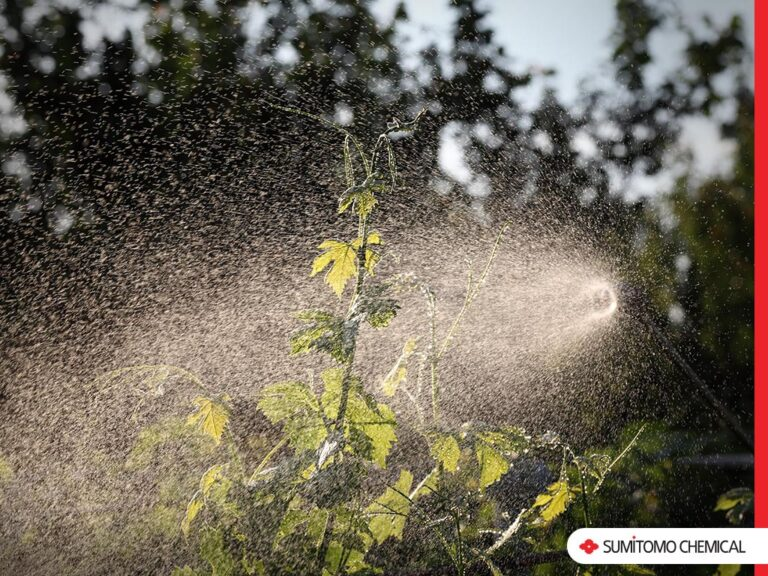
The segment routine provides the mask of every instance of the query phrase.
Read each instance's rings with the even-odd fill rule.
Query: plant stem
[[[367,248],[368,218],[360,215],[358,225],[359,238],[361,238],[360,245],[356,256],[357,260],[357,274],[354,292],[350,301],[345,323],[351,321],[357,313],[356,304],[363,291],[365,277],[366,273],[365,262],[365,256]],[[348,404],[348,400],[352,382],[352,369],[353,365],[357,339],[355,335],[349,356],[346,363],[342,383],[339,406],[336,423],[336,430],[342,430]]]
[[[464,564],[463,555],[462,540],[460,523],[460,519],[458,514],[454,512],[454,519],[456,532],[457,544],[457,552],[456,556],[457,560],[457,568],[458,576],[464,576]]]
[[[583,475],[580,469],[579,470],[582,497],[583,513],[585,527],[590,527],[591,523],[589,510],[588,499],[586,490],[586,486]]]
[[[329,512],[323,532],[323,536],[316,558],[316,570],[317,574],[322,575],[324,568],[325,558],[327,554],[330,544],[334,521],[333,513]]]
[[[262,460],[253,473],[252,477],[257,475],[263,470],[266,465],[271,459],[288,441],[289,437],[286,435],[272,448]]]
[[[439,348],[435,353],[436,341],[434,324],[435,320],[433,316],[431,329],[433,336],[433,348],[430,360],[432,393],[433,418],[436,424],[439,418],[439,380],[438,365],[456,334],[464,316],[478,295],[490,271],[497,254],[503,235],[511,223],[505,222],[498,233],[481,275],[473,284],[471,270],[468,275],[467,289],[464,302],[459,312],[455,317]]]

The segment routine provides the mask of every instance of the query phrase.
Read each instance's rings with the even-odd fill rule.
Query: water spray
[[[607,289],[612,296],[613,300],[600,289],[594,296],[595,306],[599,306],[596,312],[601,310],[606,311],[614,305],[612,312],[619,309],[620,302],[622,312],[645,328],[657,344],[696,387],[699,393],[698,397],[703,400],[714,412],[718,419],[752,451],[754,447],[752,438],[744,428],[736,415],[726,407],[713,391],[694,370],[665,334],[647,312],[651,309],[649,296],[643,290],[636,286],[625,284],[620,284],[615,291],[610,285]]]

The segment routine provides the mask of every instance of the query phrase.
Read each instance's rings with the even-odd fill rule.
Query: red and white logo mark
[[[578,547],[588,554],[591,554],[600,547],[591,539],[587,539]]]

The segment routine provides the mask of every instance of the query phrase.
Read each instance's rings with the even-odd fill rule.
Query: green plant
[[[321,275],[340,300],[348,295],[342,312],[314,309],[297,314],[301,327],[291,336],[291,354],[319,353],[328,355],[334,364],[322,372],[320,382],[295,380],[268,385],[261,391],[258,408],[282,433],[260,462],[249,462],[230,428],[231,403],[227,394],[199,396],[187,423],[226,449],[202,476],[181,523],[182,532],[198,550],[198,562],[177,569],[176,574],[373,574],[387,569],[387,553],[407,530],[420,530],[429,537],[423,550],[433,549],[430,569],[449,570],[461,576],[481,569],[499,575],[504,567],[540,551],[541,531],[549,529],[555,520],[578,511],[581,525],[590,525],[590,499],[595,498],[607,474],[618,463],[640,434],[615,458],[602,454],[579,455],[556,435],[532,436],[514,426],[491,427],[480,423],[466,423],[458,429],[447,428],[440,413],[440,365],[491,270],[506,226],[501,230],[479,277],[469,273],[464,303],[445,334],[439,334],[434,291],[408,274],[381,280],[375,274],[383,239],[371,225],[382,195],[397,185],[397,169],[390,134],[416,130],[423,112],[407,123],[395,119],[376,140],[369,154],[348,130],[302,111],[296,111],[331,126],[343,135],[343,164],[347,188],[339,199],[338,214],[354,214],[357,234],[352,238],[324,240],[312,264],[311,275]],[[398,426],[394,411],[369,393],[354,367],[359,332],[366,326],[376,330],[385,328],[399,312],[398,293],[417,289],[426,297],[428,312],[427,336],[410,338],[382,383],[383,395],[405,394],[420,415],[413,427],[430,453],[421,459],[433,465],[419,477],[406,467],[393,474],[386,469]],[[541,492],[511,518],[499,496],[501,481],[517,461],[537,462],[543,469]],[[428,372],[430,411],[423,410],[422,376]]]

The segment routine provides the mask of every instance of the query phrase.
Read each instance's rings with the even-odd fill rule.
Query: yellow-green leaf
[[[224,478],[224,472],[227,466],[223,464],[219,464],[210,467],[202,476],[199,485],[200,492],[203,494],[204,498],[208,497],[213,486],[217,483],[221,482]]]
[[[352,430],[362,432],[370,443],[370,454],[365,455],[382,468],[386,467],[386,458],[393,444],[397,438],[395,432],[396,423],[393,411],[386,404],[377,403],[369,396],[363,392],[360,382],[357,378],[352,377],[350,386],[344,423],[346,434],[349,435]],[[344,369],[332,368],[324,371],[321,376],[325,386],[322,402],[327,418],[335,421],[338,417],[344,373]]]
[[[311,277],[328,268],[325,278],[326,283],[333,289],[336,294],[340,297],[348,280],[357,274],[356,248],[352,244],[335,240],[325,240],[318,248],[325,251],[314,259],[312,268]]]
[[[181,530],[186,537],[189,533],[189,531],[192,523],[204,506],[204,499],[203,494],[199,491],[197,491],[189,502],[187,506],[186,512],[181,524]]]
[[[198,397],[193,401],[198,407],[197,411],[189,416],[187,420],[188,425],[198,427],[218,444],[220,443],[222,435],[229,421],[229,412],[227,408],[223,403],[229,400],[228,396],[224,395],[221,402],[217,402],[207,398],[202,397]]]
[[[315,450],[321,445],[327,434],[320,410],[320,406],[314,394],[307,384],[295,381],[287,381],[267,386],[262,392],[258,407],[273,424],[283,423],[284,431],[289,438],[292,446],[297,450]]]
[[[719,565],[717,570],[714,576],[735,576],[739,573],[741,569],[741,565]]]
[[[726,511],[746,502],[753,498],[753,494],[752,491],[746,488],[740,488],[731,490],[720,496],[715,507],[715,511]]]
[[[354,204],[355,212],[360,216],[367,218],[377,203],[375,193],[383,190],[383,186],[379,184],[374,184],[367,180],[366,182],[358,186],[350,186],[344,193],[340,199],[338,213],[343,213]]]
[[[447,435],[441,435],[436,438],[431,447],[431,453],[434,458],[443,465],[444,469],[449,472],[455,472],[458,468],[458,463],[461,453],[457,440],[453,436]]]
[[[565,511],[571,500],[573,495],[573,491],[569,486],[566,480],[563,479],[548,486],[547,491],[539,495],[532,506],[541,508],[540,515],[543,520],[547,523]]]
[[[497,481],[508,471],[510,466],[506,459],[493,447],[483,442],[478,442],[476,446],[476,454],[480,469],[480,488],[484,489]]]
[[[400,476],[394,487],[387,487],[383,495],[368,507],[367,511],[370,515],[369,528],[376,542],[380,544],[389,537],[402,538],[402,534],[411,503],[408,496],[413,480],[412,474],[406,470],[401,470]]]

